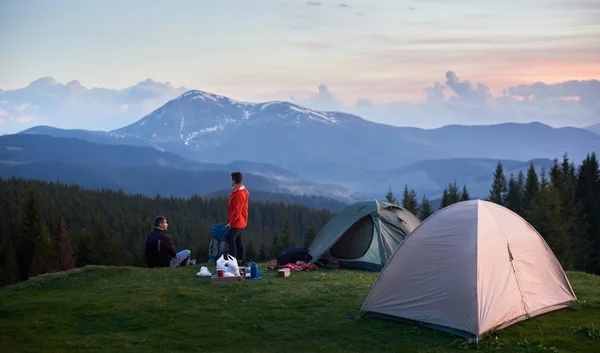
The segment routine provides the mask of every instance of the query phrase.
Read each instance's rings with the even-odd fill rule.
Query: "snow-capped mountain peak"
[[[208,92],[197,90],[190,90],[175,98],[173,101],[182,100],[186,100],[190,102],[196,100],[204,101],[208,102],[212,101],[218,104],[229,104],[241,106],[253,106],[257,103],[243,102],[234,100],[228,97]]]
[[[133,136],[160,142],[170,142],[181,141],[188,145],[199,146],[208,144],[219,144],[213,140],[209,143],[204,137],[208,134],[212,135],[221,132],[230,127],[241,127],[247,124],[269,123],[290,125],[315,124],[338,125],[347,117],[343,114],[328,112],[320,112],[305,108],[288,102],[276,101],[260,103],[255,103],[236,101],[224,96],[198,90],[192,90],[184,93],[129,126],[113,131],[113,135],[128,136]]]

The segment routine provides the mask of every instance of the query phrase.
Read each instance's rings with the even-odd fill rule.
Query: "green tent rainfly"
[[[420,223],[419,219],[409,211],[397,205],[377,200],[369,200],[356,203],[342,210],[322,228],[310,245],[308,249],[313,258],[310,262],[325,265],[336,263],[341,267],[346,267],[376,271],[380,271],[411,231],[417,227]]]

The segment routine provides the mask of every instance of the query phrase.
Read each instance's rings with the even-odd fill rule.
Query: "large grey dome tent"
[[[407,210],[394,204],[376,200],[358,202],[342,210],[323,227],[309,246],[308,250],[312,257],[311,263],[317,262],[323,264],[337,263],[343,267],[380,271],[394,252],[402,243],[408,234],[420,224],[418,218]]]
[[[488,201],[470,200],[451,205],[433,214],[411,233],[400,248],[396,251],[380,274],[367,297],[361,311],[367,316],[403,321],[449,332],[464,337],[478,339],[487,332],[504,328],[526,319],[568,306],[576,297],[561,265],[541,235],[520,216],[504,207]]]

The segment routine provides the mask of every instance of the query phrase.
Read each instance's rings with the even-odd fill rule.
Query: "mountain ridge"
[[[72,182],[85,184],[89,180],[95,181],[89,184],[96,187],[118,188],[134,182],[134,177],[139,179],[139,189],[146,193],[156,187],[149,184],[159,185],[158,180],[154,180],[144,187],[145,182],[152,178],[152,174],[160,174],[166,176],[165,183],[182,176],[183,180],[190,185],[179,185],[173,188],[177,195],[189,196],[195,188],[191,185],[201,182],[212,186],[210,188],[200,187],[198,193],[209,193],[229,183],[229,173],[235,170],[243,171],[247,179],[255,181],[257,189],[274,192],[296,194],[307,194],[347,201],[353,200],[348,190],[337,186],[317,183],[302,178],[280,167],[246,161],[237,161],[227,164],[219,164],[190,161],[176,154],[146,146],[114,145],[99,144],[75,138],[52,137],[47,135],[25,134],[0,136],[0,169],[4,176],[21,175],[45,180],[46,176],[51,176],[57,180],[67,179]],[[60,166],[70,172],[54,170],[51,165]],[[131,185],[131,190],[138,190],[136,186]]]
[[[600,135],[600,123],[586,127],[585,129],[594,133]]]
[[[135,122],[124,127],[106,132],[79,130],[64,130],[47,127],[34,127],[20,132],[24,134],[44,134],[75,137],[103,144],[135,145],[146,146],[178,155],[192,162],[223,164],[241,160],[267,164],[287,170],[297,178],[325,184],[344,185],[351,183],[369,189],[378,174],[422,161],[460,158],[526,161],[539,158],[546,159],[560,158],[566,151],[573,160],[581,160],[590,152],[600,153],[600,136],[584,129],[567,127],[555,128],[539,122],[525,123],[502,123],[486,125],[464,125],[454,124],[432,129],[394,126],[372,122],[355,115],[338,112],[318,112],[292,103],[279,101],[256,103],[237,101],[227,97],[197,90],[190,90],[171,100]]]

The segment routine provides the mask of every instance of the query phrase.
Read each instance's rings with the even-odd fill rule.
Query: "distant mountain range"
[[[381,171],[421,161],[454,158],[480,158],[522,160],[559,157],[566,151],[576,160],[582,160],[588,152],[600,151],[600,136],[584,129],[574,128],[555,128],[539,123],[520,124],[512,123],[482,126],[469,126],[453,125],[431,130],[405,127],[396,127],[372,122],[353,115],[336,112],[318,112],[285,102],[247,103],[200,91],[189,91],[176,98],[134,123],[110,132],[93,132],[78,130],[61,130],[44,127],[34,127],[23,132],[75,137],[99,143],[144,145],[157,147],[192,160],[223,164],[236,160],[245,160],[276,165],[289,170],[305,178],[321,181],[334,182],[350,178],[359,170]]]
[[[336,112],[319,112],[286,102],[249,103],[236,101],[226,97],[195,90],[181,95],[134,123],[113,131],[64,130],[46,126],[37,126],[17,134],[0,137],[6,151],[0,151],[0,159],[12,162],[11,173],[38,175],[51,163],[58,163],[74,170],[83,165],[82,172],[96,173],[116,184],[128,185],[129,190],[155,191],[158,183],[171,184],[177,179],[176,194],[211,193],[224,188],[223,182],[232,170],[241,170],[252,176],[256,190],[323,196],[345,202],[374,197],[381,198],[390,186],[399,196],[405,184],[430,198],[439,197],[444,187],[454,180],[461,185],[466,183],[474,198],[487,195],[496,163],[501,159],[508,173],[526,169],[532,159],[537,168],[550,167],[552,158],[559,158],[566,152],[576,163],[592,152],[600,153],[600,136],[589,129],[571,128],[555,128],[539,123],[518,124],[512,123],[481,126],[452,125],[434,129],[398,127],[375,123],[354,115]],[[150,172],[155,167],[151,186],[137,180]],[[14,140],[18,137],[36,136],[42,139]],[[59,140],[44,140],[41,136],[63,138]],[[5,175],[9,164],[5,162],[1,173]]]
[[[91,188],[102,188],[121,189],[129,193],[140,193],[150,195],[171,195],[188,197],[194,194],[205,195],[230,186],[230,171],[237,170],[245,172],[245,180],[253,189],[277,193],[320,196],[324,198],[350,202],[352,199],[349,191],[339,187],[307,181],[283,169],[265,164],[237,161],[224,165],[189,161],[177,155],[147,147],[120,145],[104,145],[73,138],[60,138],[42,135],[17,134],[0,136],[0,176],[4,178],[15,176],[76,184]]]
[[[593,125],[586,128],[588,130],[599,135],[600,135],[600,123]]]

